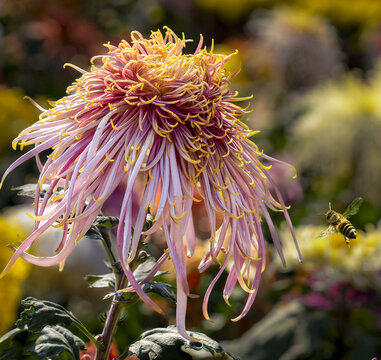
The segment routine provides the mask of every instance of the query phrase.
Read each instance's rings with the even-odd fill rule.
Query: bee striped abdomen
[[[357,234],[356,231],[355,227],[347,220],[346,220],[344,221],[343,221],[339,224],[338,229],[344,236],[350,239],[355,239]]]
[[[349,248],[350,245],[350,239],[356,239],[357,233],[355,228],[347,219],[348,217],[353,215],[357,213],[360,206],[363,200],[361,197],[356,197],[352,202],[347,208],[343,214],[341,214],[331,209],[331,204],[329,204],[329,211],[325,214],[328,222],[330,226],[322,233],[326,235],[325,236],[335,230],[339,232],[343,235]]]

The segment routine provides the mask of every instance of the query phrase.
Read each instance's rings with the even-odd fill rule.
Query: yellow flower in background
[[[381,2],[378,0],[359,0],[343,1],[321,0],[241,0],[232,1],[228,0],[197,0],[197,4],[200,8],[216,12],[222,18],[227,21],[236,21],[242,17],[246,16],[248,12],[252,11],[259,8],[288,7],[296,9],[301,9],[312,14],[324,16],[328,18],[333,22],[342,25],[359,25],[363,27],[371,26],[377,24],[381,19]]]
[[[305,113],[298,119],[294,129],[294,137],[290,143],[294,146],[295,158],[302,173],[309,174],[311,189],[318,189],[320,193],[334,195],[338,187],[345,185],[347,190],[354,194],[360,194],[377,207],[381,200],[381,195],[379,189],[379,180],[381,172],[381,164],[379,157],[381,150],[381,144],[378,137],[381,132],[381,66],[372,75],[369,82],[364,81],[358,74],[348,74],[339,79],[319,87],[307,96]]]
[[[381,20],[381,2],[378,0],[359,0],[343,1],[321,0],[292,0],[293,5],[307,10],[313,13],[328,17],[334,22],[340,24],[358,24],[364,26],[374,25]],[[277,1],[277,5],[284,4],[290,4],[290,2],[282,1]]]
[[[26,278],[29,273],[31,266],[30,264],[21,260],[15,264],[6,277],[0,280],[0,332],[0,336],[11,328],[17,317],[17,311],[22,295],[21,283]],[[4,268],[8,261],[11,251],[5,245],[18,243],[25,238],[25,233],[23,229],[13,222],[9,221],[6,217],[0,216],[0,230],[1,234],[0,241],[0,268]]]
[[[283,247],[287,264],[287,269],[302,270],[313,272],[320,270],[330,274],[329,278],[333,281],[349,281],[361,287],[371,285],[380,288],[379,273],[381,270],[381,263],[379,260],[381,257],[381,223],[377,227],[370,225],[367,227],[366,232],[358,231],[357,238],[352,240],[349,247],[346,245],[343,234],[337,233],[324,237],[319,236],[325,228],[321,226],[306,225],[296,227],[295,233],[298,240],[303,257],[303,262],[301,263],[295,258],[292,239],[288,235],[286,231],[282,232]]]
[[[7,88],[3,86],[0,86],[0,155],[1,155],[8,150],[11,151],[11,142],[18,134],[20,130],[33,123],[38,115],[38,111],[29,101],[25,100],[22,91],[16,88]]]

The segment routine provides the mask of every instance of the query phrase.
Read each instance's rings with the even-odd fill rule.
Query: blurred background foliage
[[[182,0],[59,0],[52,2],[41,0],[1,0],[0,5],[0,166],[1,173],[21,153],[11,150],[11,140],[27,125],[37,120],[38,112],[23,96],[29,96],[43,105],[64,96],[66,87],[79,75],[71,68],[62,69],[67,61],[88,69],[90,57],[104,52],[103,42],[117,43],[135,29],[146,35],[165,25],[196,40],[186,46],[191,53],[202,33],[208,46],[214,38],[216,52],[229,54],[238,49],[238,53],[227,65],[228,70],[242,69],[231,84],[244,96],[254,94],[249,121],[251,128],[262,131],[252,138],[266,153],[292,163],[299,171],[298,179],[292,180],[289,170],[275,166],[271,171],[291,207],[291,214],[304,257],[304,263],[298,263],[279,216],[275,214],[289,266],[283,270],[269,242],[267,268],[253,309],[245,319],[237,323],[228,321],[242,308],[245,295],[238,290],[233,293],[230,308],[222,300],[223,281],[218,282],[210,300],[211,323],[202,318],[200,308],[202,299],[190,299],[188,311],[188,328],[205,333],[218,341],[226,339],[226,347],[246,359],[368,359],[381,354],[381,288],[380,273],[381,232],[380,228],[381,198],[379,188],[381,173],[381,60],[381,2],[377,0],[332,1],[328,0]],[[86,289],[83,274],[104,272],[102,247],[88,241],[81,242],[63,271],[30,267],[20,260],[10,274],[0,281],[0,333],[12,327],[20,297],[31,296],[57,301],[68,307],[96,333],[102,328],[97,314],[108,308],[108,302],[99,300],[103,294],[94,289]],[[37,177],[36,167],[31,162],[17,169],[7,180],[0,196],[1,217],[0,266],[4,266],[11,253],[4,245],[20,243],[31,228],[24,214],[30,203],[10,190],[12,186],[35,182]],[[117,336],[117,346],[122,349],[145,330],[174,323],[174,306],[165,302],[169,319],[155,315],[143,304],[137,303],[127,315]],[[352,220],[359,234],[348,249],[340,233],[324,238],[318,236],[327,224],[324,215],[331,201],[333,209],[341,212],[357,196],[364,197],[364,203]],[[201,275],[197,272],[197,263],[202,258],[208,232],[203,208],[198,205],[193,208],[200,245],[195,257],[189,264],[188,276],[193,293],[203,294],[218,268]],[[149,246],[156,256],[162,249],[161,238]],[[168,281],[174,281],[173,271],[168,264]],[[52,231],[51,241],[55,247],[55,235]],[[43,246],[35,251],[48,251]]]

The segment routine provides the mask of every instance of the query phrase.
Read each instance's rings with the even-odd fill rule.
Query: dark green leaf
[[[135,279],[139,282],[146,278],[156,264],[156,261],[154,257],[150,256],[149,256],[146,261],[141,264],[135,269],[134,273]],[[167,273],[166,271],[158,271],[153,278],[154,278]]]
[[[19,334],[25,331],[24,329],[16,328],[15,328],[3,335],[0,339],[0,351],[10,348],[14,337]]]
[[[47,326],[43,328],[40,335],[37,339],[34,345],[32,350],[39,358],[43,360],[48,359],[53,359],[62,354],[66,355],[64,358],[79,360],[79,349],[85,349],[85,343],[81,339],[74,335],[67,329],[63,327],[58,325],[52,326]]]
[[[103,238],[101,233],[97,227],[95,226],[91,226],[89,230],[88,230],[84,236],[84,238],[86,238],[90,240],[102,240]]]
[[[28,297],[21,302],[24,308],[23,312],[20,314],[20,318],[17,322],[17,327],[21,329],[27,329],[36,332],[40,331],[47,325],[52,325],[61,324],[68,326],[73,323],[80,323],[80,321],[70,312],[60,305],[49,301],[39,300],[32,297]]]
[[[154,219],[151,213],[149,207],[147,211],[146,220],[144,226],[143,231],[145,231],[149,230],[152,226],[154,222]]]
[[[37,356],[32,354],[28,351],[18,348],[12,348],[7,350],[3,353],[4,352],[0,352],[0,360],[11,360],[15,359],[30,360],[39,360]]]
[[[143,289],[145,293],[152,292],[153,292],[175,303],[176,303],[176,295],[172,289],[170,288],[175,288],[175,287],[171,285],[166,283],[158,282],[152,281],[154,282],[149,282],[143,285]]]
[[[166,283],[156,282],[148,282],[141,287],[145,293],[155,293],[175,303],[176,303],[176,295],[171,288],[176,288],[171,285]],[[106,299],[110,298],[115,295],[115,301],[128,304],[134,303],[138,298],[134,291],[125,291],[121,290],[121,291],[109,293],[103,298]]]
[[[110,228],[117,226],[119,223],[119,218],[111,216],[104,216],[98,215],[94,223],[95,226],[100,226]]]
[[[15,328],[4,335],[0,339],[0,360],[21,359],[35,359],[37,358],[27,350],[34,342],[37,337],[36,334],[30,332],[24,329]]]
[[[85,276],[85,280],[90,284],[89,287],[94,288],[105,288],[109,287],[113,289],[114,289],[115,285],[115,277],[114,273],[106,273],[108,274],[98,275],[87,275]]]
[[[91,227],[84,236],[84,237],[89,239],[92,240],[99,240],[106,239],[102,234],[102,228],[111,228],[117,226],[120,220],[116,217],[98,215],[96,219]]]
[[[159,328],[148,331],[141,335],[137,342],[131,345],[129,349],[129,355],[136,355],[141,360],[162,360],[166,359],[177,360],[196,360],[200,359],[207,360],[217,359],[224,360],[239,360],[239,358],[228,352],[218,343],[204,334],[197,332],[189,332],[189,335],[197,339],[197,341],[190,341],[183,338],[174,326],[170,326],[166,328]]]
[[[105,295],[103,299],[108,299],[114,297],[114,301],[126,304],[132,304],[136,302],[139,298],[137,294],[133,291],[130,292],[126,291],[120,291],[116,292],[112,292],[110,293]]]

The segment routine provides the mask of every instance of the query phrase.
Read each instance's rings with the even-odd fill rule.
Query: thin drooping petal
[[[22,131],[14,141],[14,146],[34,145],[33,149],[21,157],[7,169],[3,177],[26,160],[35,156],[40,173],[36,191],[34,217],[36,221],[33,233],[21,244],[0,276],[5,274],[18,257],[41,266],[59,265],[61,268],[76,244],[89,229],[106,202],[117,188],[124,187],[119,213],[119,222],[116,238],[119,257],[130,285],[125,291],[135,291],[148,306],[161,313],[161,309],[143,292],[142,285],[149,281],[167,258],[171,259],[176,270],[177,290],[177,326],[183,337],[190,338],[186,331],[186,305],[190,292],[186,270],[186,258],[194,255],[197,245],[191,205],[196,201],[202,201],[205,207],[210,233],[210,246],[198,267],[202,273],[215,263],[221,267],[205,293],[203,308],[204,317],[209,318],[207,306],[212,289],[225,270],[229,270],[223,294],[226,303],[237,283],[249,295],[241,314],[235,320],[242,318],[249,310],[255,298],[264,264],[265,248],[260,222],[263,216],[268,226],[274,243],[283,262],[282,248],[270,215],[271,210],[282,212],[293,236],[298,254],[301,259],[287,207],[275,183],[268,171],[272,163],[288,165],[261,152],[249,138],[258,133],[249,129],[243,121],[249,111],[235,103],[245,100],[229,88],[230,81],[237,71],[230,74],[224,66],[234,54],[225,56],[208,51],[201,38],[193,54],[182,53],[188,40],[176,36],[170,29],[165,28],[165,36],[158,30],[145,39],[138,31],[131,32],[131,42],[123,41],[117,46],[107,44],[108,54],[93,57],[89,72],[70,64],[81,76],[68,89],[68,95],[53,103],[50,109],[39,107],[41,114],[38,122]],[[168,248],[151,272],[138,283],[130,267],[137,254],[141,235],[151,235],[157,232],[164,234]],[[37,257],[27,252],[40,235],[51,226],[62,227],[63,233],[54,256]],[[153,226],[144,231],[147,213],[153,213]],[[52,149],[45,163],[40,158],[41,153]],[[134,201],[137,197],[141,203],[136,207]],[[144,186],[138,186],[143,178]],[[222,226],[218,226],[222,215]]]

